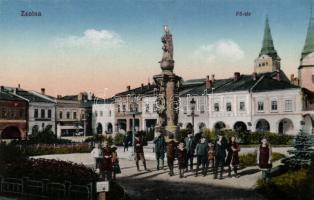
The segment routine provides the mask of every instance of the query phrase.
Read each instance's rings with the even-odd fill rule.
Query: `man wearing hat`
[[[195,142],[195,138],[194,138],[192,133],[189,133],[185,139],[185,148],[187,152],[186,165],[186,171],[188,171],[188,166],[190,166],[190,170],[192,171],[193,169],[193,165],[194,153],[196,145]]]
[[[218,137],[215,142],[214,150],[215,154],[215,160],[214,175],[214,179],[217,179],[218,173],[218,168],[220,165],[220,175],[219,179],[222,179],[223,171],[225,163],[226,154],[227,146],[227,141],[225,137],[224,137],[221,129],[218,133]]]
[[[164,135],[159,132],[157,132],[157,136],[154,140],[155,146],[155,150],[157,165],[157,170],[161,169],[160,168],[160,159],[161,161],[161,167],[163,170],[164,166],[164,160],[166,149],[166,144],[165,140]]]
[[[145,171],[146,169],[147,171],[145,158],[144,156],[143,143],[142,138],[138,132],[135,136],[134,147],[135,147],[136,161],[137,170],[139,171],[140,170],[139,165],[139,160],[142,160]]]

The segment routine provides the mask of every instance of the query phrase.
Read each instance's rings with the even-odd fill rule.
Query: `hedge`
[[[241,155],[239,157],[241,167],[255,166],[256,165],[256,161],[257,155],[255,151],[254,153],[250,153]],[[280,153],[274,152],[272,154],[272,161],[274,162],[281,159],[285,157],[286,156]]]

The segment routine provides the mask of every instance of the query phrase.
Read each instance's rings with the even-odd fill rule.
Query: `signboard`
[[[101,182],[96,182],[96,190],[97,194],[99,192],[108,192],[109,190],[109,181],[99,181]]]

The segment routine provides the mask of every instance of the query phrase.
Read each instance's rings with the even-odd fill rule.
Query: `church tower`
[[[300,87],[309,89],[309,90],[314,92],[314,29],[313,2],[312,2],[310,19],[309,22],[305,44],[302,52],[300,61],[300,65],[298,69],[298,73],[299,83]]]
[[[277,53],[277,51],[275,50],[270,29],[268,17],[266,17],[265,27],[264,32],[264,36],[261,50],[257,59],[255,59],[254,72],[259,73],[264,73],[273,72],[277,70],[280,70],[280,60],[281,60]]]

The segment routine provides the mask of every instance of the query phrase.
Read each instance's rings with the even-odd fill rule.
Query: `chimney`
[[[151,83],[149,81],[148,84],[149,90],[151,87]]]
[[[127,86],[127,91],[130,91],[131,89],[130,85]]]
[[[213,74],[212,73],[211,78],[212,83],[214,83],[215,79],[215,74]]]
[[[257,73],[255,72],[253,72],[252,76],[254,81],[258,80],[257,79]]]
[[[61,99],[62,97],[62,95],[57,95],[57,99]]]
[[[291,74],[290,79],[291,83],[292,82],[295,80],[294,75],[295,74]]]
[[[234,75],[234,81],[238,81],[240,78],[240,72],[235,72]]]
[[[275,79],[279,81],[280,81],[280,70],[278,69],[277,68],[276,73]]]
[[[41,88],[41,94],[44,95],[45,95],[45,88]]]
[[[19,90],[21,87],[21,85],[19,83],[18,86]]]
[[[206,89],[211,89],[213,86],[213,81],[209,79],[209,76],[207,76],[206,79]]]
[[[141,90],[144,91],[144,85],[145,84],[141,83]]]

